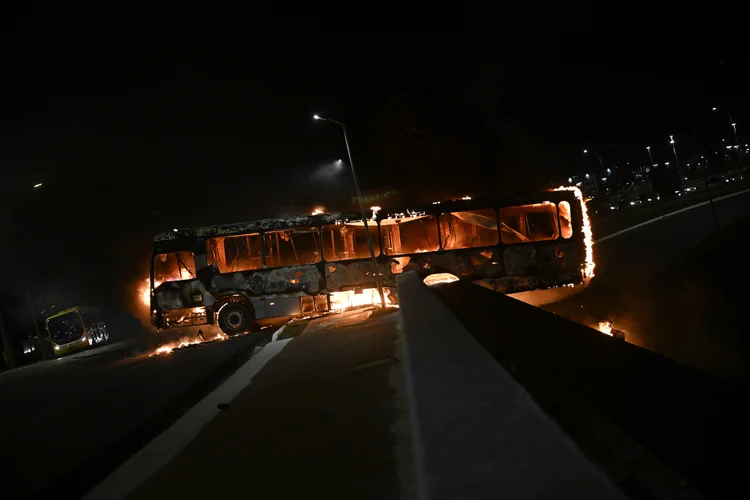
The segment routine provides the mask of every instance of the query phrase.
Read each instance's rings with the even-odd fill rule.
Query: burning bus
[[[350,213],[322,213],[314,215],[173,230],[159,234],[153,240],[149,293],[152,324],[160,329],[216,323],[228,335],[249,331],[264,319],[327,311],[376,302],[376,281],[362,215]],[[396,278],[399,273],[415,271],[429,284],[465,279],[505,294],[578,285],[593,276],[591,233],[585,204],[578,188],[562,188],[534,196],[483,200],[462,199],[400,210],[374,210],[367,226],[372,239],[378,268],[388,302],[397,303]]]

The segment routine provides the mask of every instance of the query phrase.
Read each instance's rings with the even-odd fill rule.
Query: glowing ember
[[[164,345],[154,350],[151,356],[155,355],[168,354],[172,353],[175,349],[181,349],[193,345],[209,342],[225,340],[229,337],[220,331],[215,337],[203,340],[200,336],[193,339],[183,339],[179,342],[175,342]]]
[[[317,207],[312,211],[311,215],[316,215],[323,214],[324,212],[324,208],[322,207]]]
[[[613,331],[613,325],[611,322],[607,321],[602,321],[604,322],[599,322],[598,325],[599,331],[607,335],[612,336],[613,336],[612,329]]]
[[[349,308],[367,305],[380,305],[380,297],[377,288],[362,289],[362,293],[357,294],[352,290],[331,293],[330,297],[331,311],[337,311],[344,310]],[[387,295],[385,297],[387,306],[392,304]]]
[[[573,191],[580,204],[583,222],[582,230],[584,235],[584,241],[586,253],[584,273],[584,280],[587,281],[594,277],[594,271],[595,265],[593,257],[593,235],[590,221],[587,210],[587,207],[580,189],[574,186],[562,186],[554,190],[556,191]]]
[[[456,276],[450,273],[436,273],[428,276],[424,279],[424,284],[428,286],[434,286],[439,284],[448,283],[454,282],[460,280]]]

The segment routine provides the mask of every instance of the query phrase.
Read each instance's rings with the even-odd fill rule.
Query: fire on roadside
[[[555,191],[572,191],[580,204],[583,222],[582,230],[584,237],[585,252],[584,281],[588,283],[594,276],[594,271],[595,265],[593,255],[593,236],[590,219],[588,215],[586,202],[580,189],[575,186],[562,186],[555,189]]]
[[[179,341],[165,344],[157,348],[148,355],[150,356],[168,354],[172,353],[174,350],[178,350],[190,346],[200,344],[206,342],[211,342],[225,340],[229,337],[225,334],[220,332],[215,337],[209,338],[205,338],[201,332],[198,337],[191,339],[182,339]]]

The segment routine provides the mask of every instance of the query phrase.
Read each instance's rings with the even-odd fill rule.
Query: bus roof
[[[89,311],[97,309],[89,306],[73,306],[75,307],[68,308],[60,311],[54,314],[47,317],[46,320],[47,321],[56,317],[64,315],[72,312],[79,311]]]
[[[362,220],[361,214],[349,212],[335,212],[312,215],[305,215],[276,218],[270,218],[247,222],[178,229],[157,234],[154,238],[153,242],[164,242],[178,240],[185,238],[208,238],[286,229],[297,227],[316,226],[346,222],[357,222]],[[409,214],[435,214],[463,210],[474,210],[497,206],[507,206],[520,205],[539,202],[541,198],[555,201],[564,200],[575,200],[574,195],[569,191],[547,191],[530,196],[517,196],[501,198],[465,199],[434,202],[428,205],[423,205],[401,208],[385,208],[378,211],[375,218],[377,221],[397,217],[405,217]]]

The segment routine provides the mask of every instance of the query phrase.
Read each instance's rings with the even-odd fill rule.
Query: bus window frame
[[[499,208],[492,204],[490,207],[477,209],[454,210],[447,212],[442,212],[437,216],[438,224],[438,234],[440,242],[440,251],[454,251],[467,250],[481,248],[488,248],[497,247],[503,244],[500,232],[500,227]],[[470,212],[473,211],[491,211],[494,213],[496,225],[495,232],[497,236],[497,241],[494,243],[486,245],[472,246],[467,246],[459,248],[445,248],[444,244],[443,235],[440,227],[441,219],[444,215],[450,215],[461,212]]]

